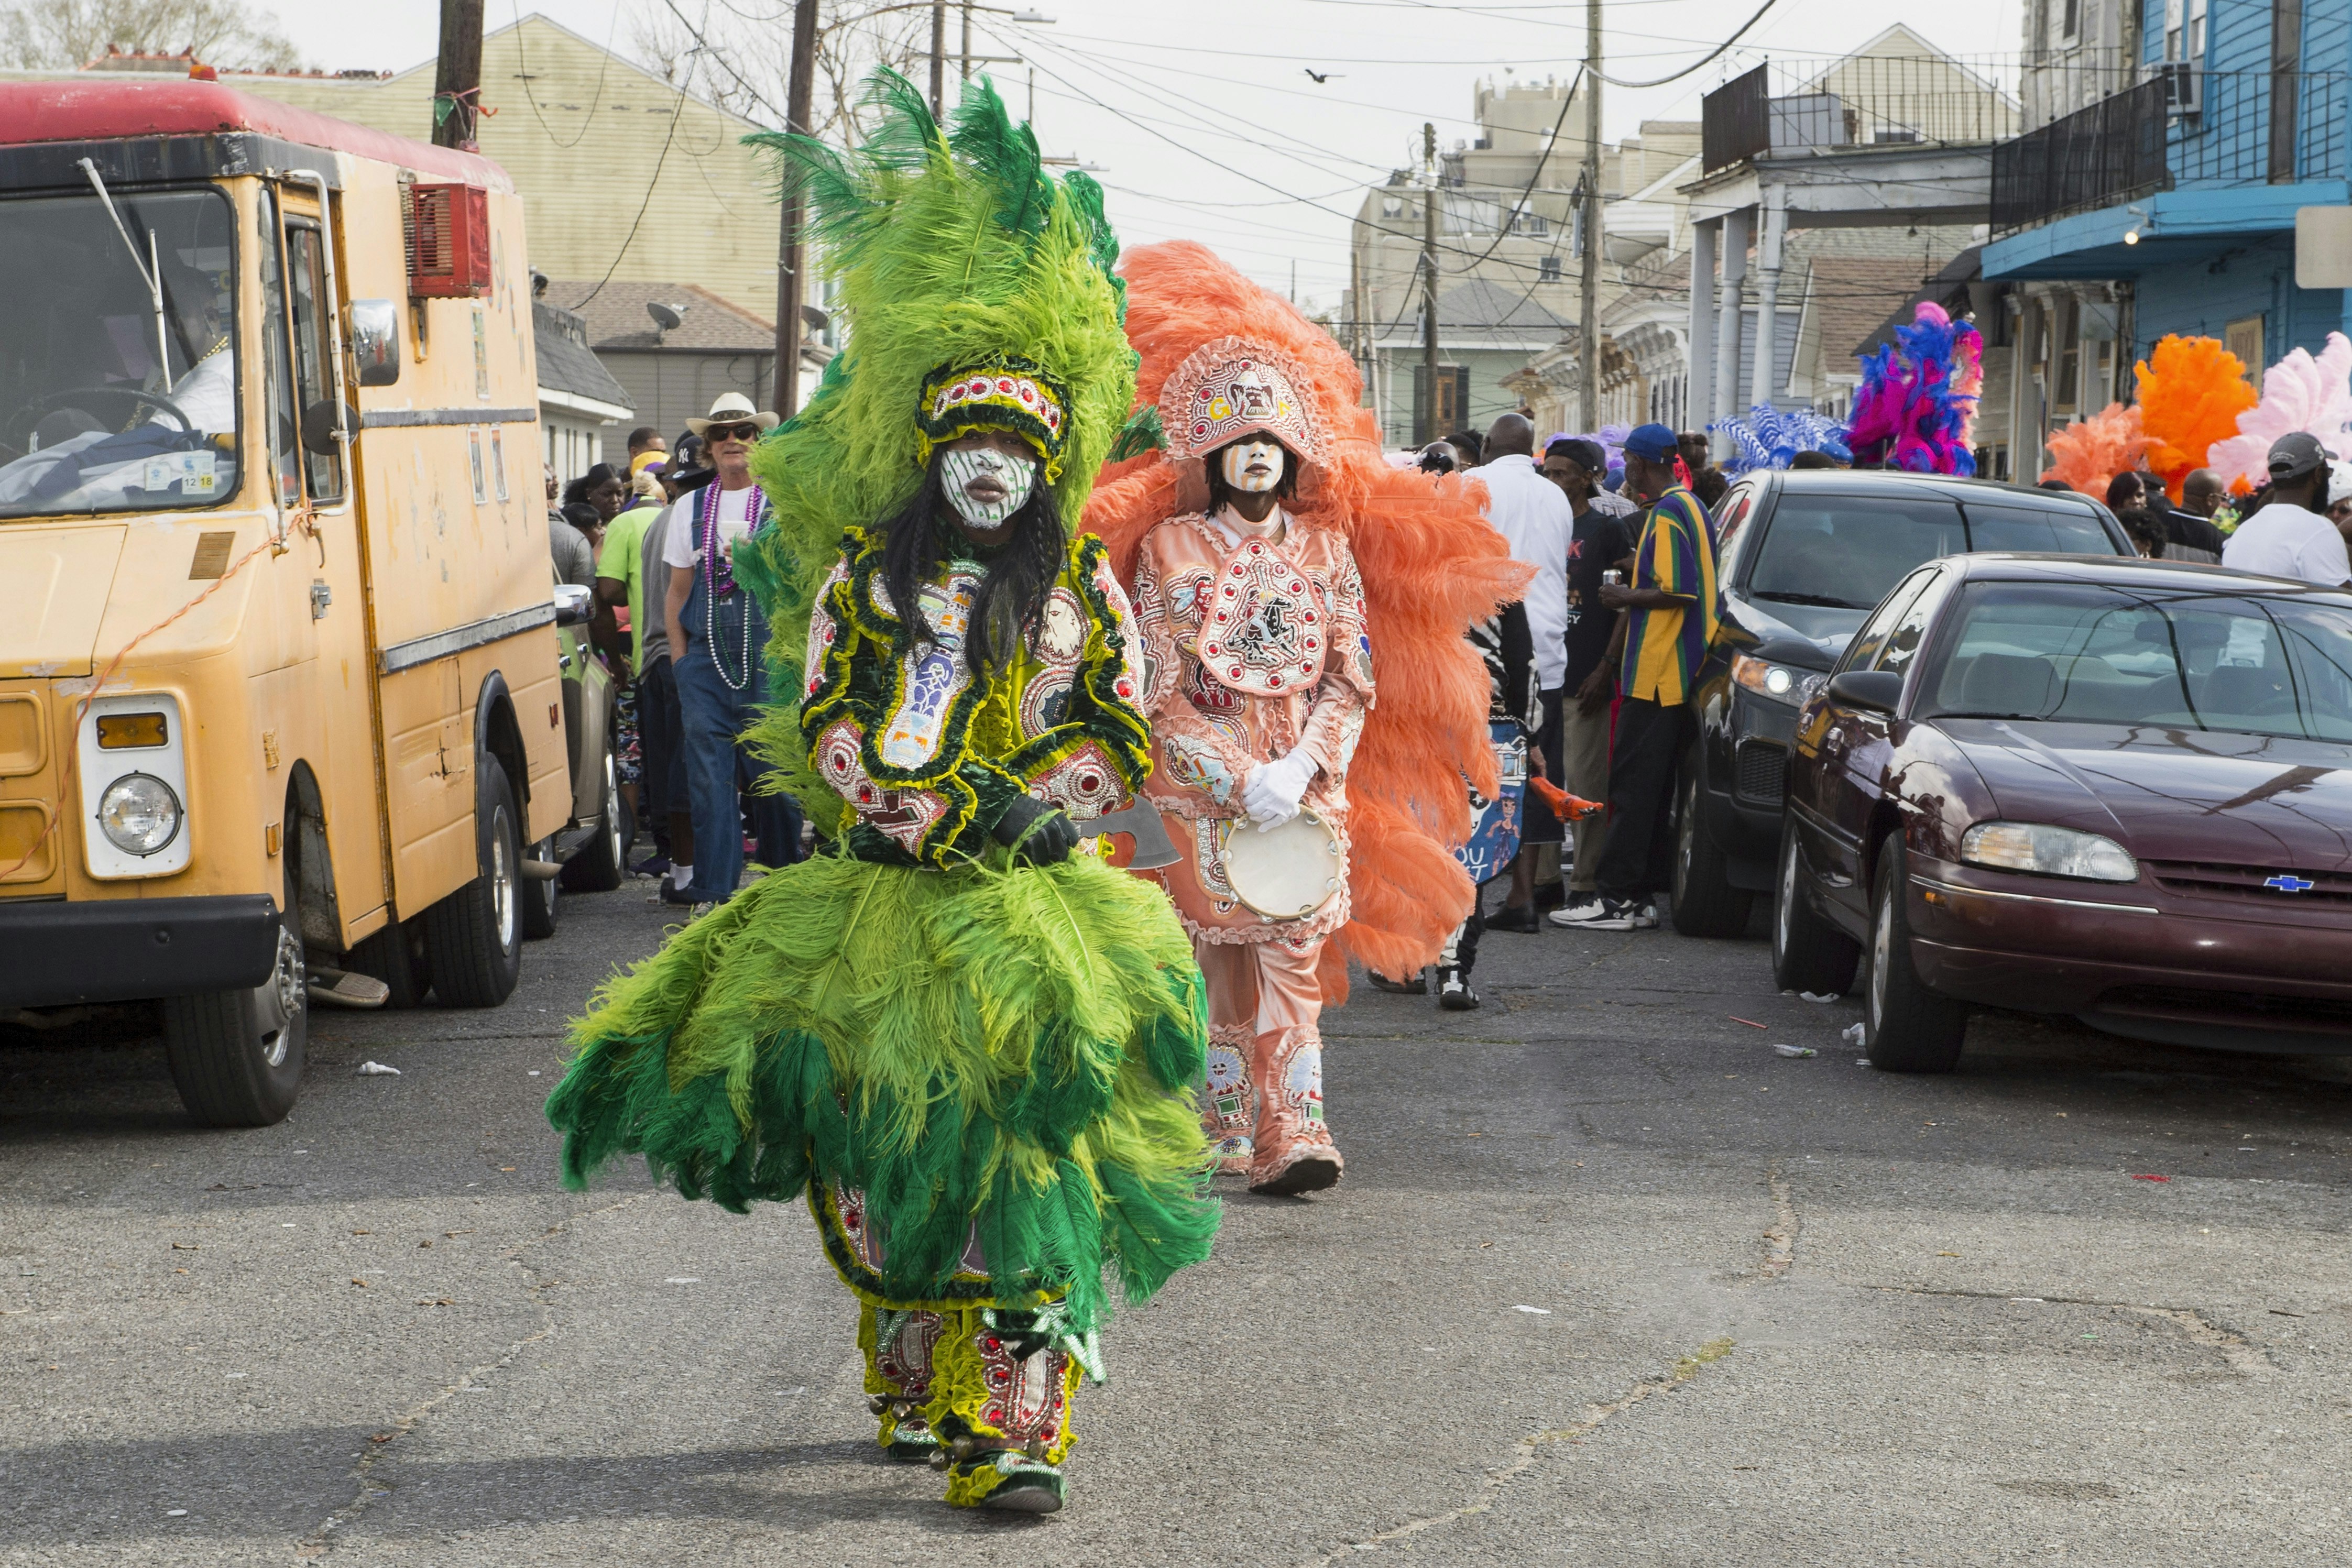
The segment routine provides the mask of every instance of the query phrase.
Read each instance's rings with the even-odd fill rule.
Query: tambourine
[[[1223,829],[1220,851],[1228,883],[1244,906],[1273,920],[1306,919],[1318,913],[1339,893],[1346,872],[1345,857],[1336,831],[1312,810],[1303,810],[1286,821],[1263,831],[1244,818],[1227,822]]]

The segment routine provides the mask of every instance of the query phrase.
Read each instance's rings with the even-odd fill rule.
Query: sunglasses
[[[705,431],[706,439],[713,443],[729,440],[756,442],[762,434],[761,426],[754,421],[733,424],[708,424]]]

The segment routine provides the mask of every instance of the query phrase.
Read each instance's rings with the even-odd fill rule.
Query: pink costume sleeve
[[[1199,765],[1209,758],[1222,763],[1227,784],[1225,795],[1215,802],[1229,815],[1239,814],[1241,783],[1258,760],[1223,734],[1200,713],[1185,689],[1200,678],[1195,671],[1200,613],[1196,601],[1188,615],[1172,611],[1162,577],[1159,546],[1170,531],[1163,527],[1146,536],[1138,556],[1134,612],[1143,642],[1146,683],[1141,706],[1161,749],[1178,762],[1180,775],[1190,774],[1187,782],[1214,776],[1218,769]],[[1181,763],[1188,756],[1195,765],[1186,768]]]
[[[1366,632],[1363,589],[1355,563],[1344,542],[1335,540],[1337,560],[1330,580],[1328,612],[1330,632],[1327,661],[1304,719],[1299,747],[1317,761],[1330,788],[1343,789],[1349,768],[1375,695],[1371,653]]]

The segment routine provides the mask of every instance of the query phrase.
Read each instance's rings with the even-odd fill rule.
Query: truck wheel
[[[1774,981],[1778,988],[1843,995],[1851,991],[1860,958],[1859,946],[1822,918],[1803,898],[1801,882],[1801,857],[1795,826],[1792,821],[1784,826],[1779,862],[1771,937]]]
[[[1697,937],[1731,937],[1744,934],[1751,909],[1752,893],[1731,886],[1727,879],[1726,858],[1702,821],[1704,795],[1699,778],[1699,766],[1695,755],[1684,767],[1676,828],[1671,915],[1675,929],[1684,936]]]
[[[558,917],[559,883],[554,877],[544,881],[524,876],[520,883],[521,933],[528,939],[544,939],[554,936]],[[556,852],[556,839],[551,836],[530,847],[527,858],[543,862],[552,859]]]
[[[520,844],[514,796],[502,767],[494,757],[483,756],[477,759],[478,877],[423,913],[425,946],[436,990],[443,1005],[452,1007],[495,1007],[509,997],[519,980],[520,957]]]
[[[1905,894],[1908,882],[1900,831],[1890,835],[1881,847],[1872,909],[1870,977],[1865,996],[1865,1050],[1872,1065],[1883,1071],[1911,1073],[1951,1072],[1961,1052],[1968,1015],[1966,1004],[1935,992],[1920,981],[1912,962]]]
[[[382,980],[390,990],[386,1005],[396,1009],[423,1006],[430,988],[430,972],[423,956],[419,923],[394,921],[351,949],[343,962],[344,968]]]
[[[274,972],[259,987],[166,998],[161,1003],[162,1030],[170,1071],[186,1110],[199,1125],[216,1127],[256,1127],[277,1124],[289,1113],[299,1094],[307,1046],[307,972],[298,915],[289,900],[280,921]]]
[[[623,885],[627,848],[624,808],[621,799],[614,755],[608,745],[603,756],[603,802],[595,833],[565,865],[562,878],[564,887],[576,892],[608,892]]]

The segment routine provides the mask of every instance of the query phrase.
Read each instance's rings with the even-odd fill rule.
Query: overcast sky
[[[1035,129],[1048,154],[1074,154],[1100,168],[1113,222],[1125,242],[1197,237],[1271,287],[1290,290],[1317,308],[1335,307],[1347,277],[1346,230],[1361,186],[1416,157],[1422,122],[1435,121],[1443,146],[1473,133],[1472,92],[1479,80],[1571,76],[1585,52],[1584,6],[1506,0],[1485,5],[1402,0],[993,0],[1002,6],[1029,4],[1055,22],[1031,26],[982,16],[989,55],[1026,54],[1035,66]],[[1732,50],[1667,87],[1603,92],[1605,139],[1633,133],[1641,119],[1698,119],[1700,94],[1766,57],[1833,57],[1900,20],[1945,50],[1972,57],[2017,51],[2020,0],[1973,6],[1911,0],[1778,0]],[[313,64],[328,68],[406,68],[436,51],[437,0],[374,0],[371,5],[278,5],[280,21]],[[1604,0],[1604,71],[1622,79],[1650,80],[1692,66],[1750,16],[1763,0]],[[488,0],[492,28],[535,11],[627,53],[636,8],[659,9],[665,0]],[[675,0],[707,32],[789,26],[790,0]],[[1019,64],[990,68],[1017,113],[1026,107],[1030,72]],[[483,101],[498,104],[500,84],[488,84]]]

